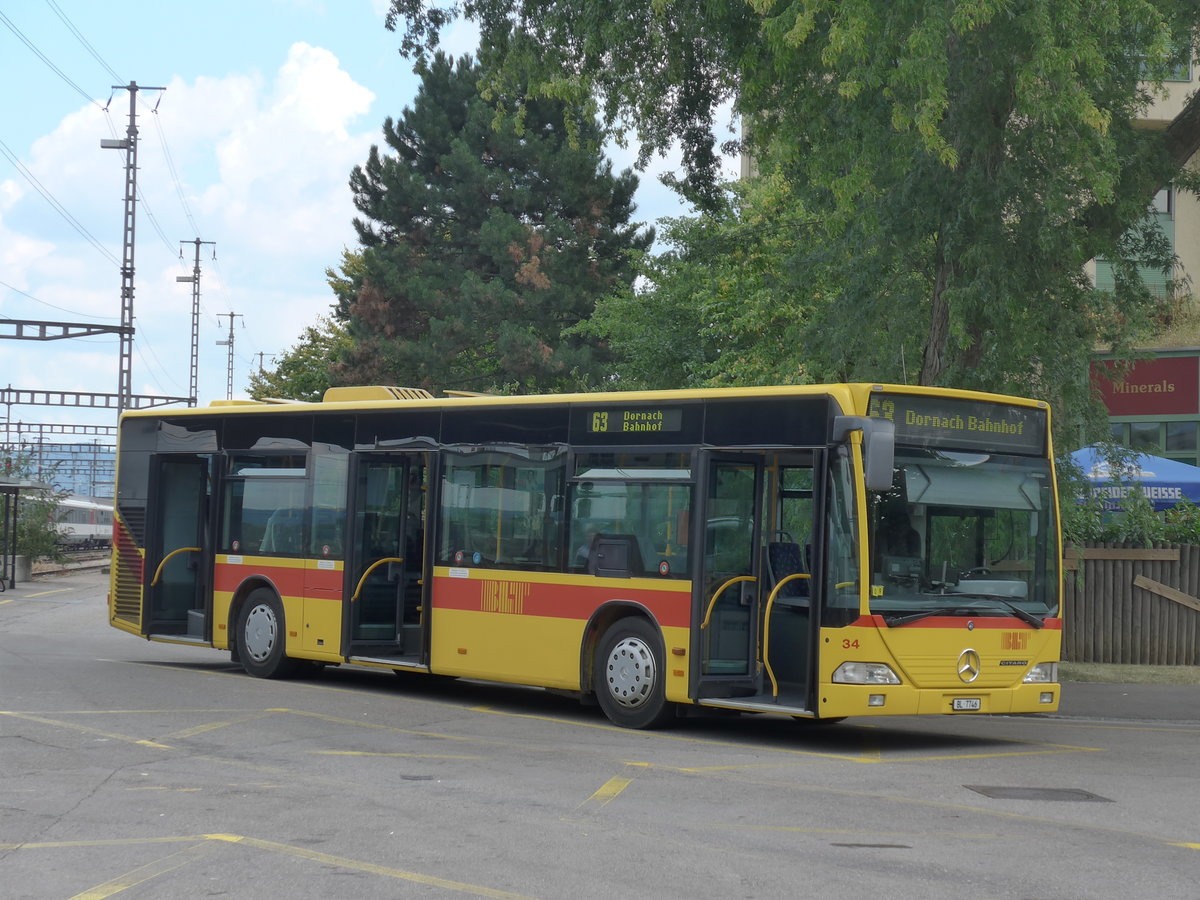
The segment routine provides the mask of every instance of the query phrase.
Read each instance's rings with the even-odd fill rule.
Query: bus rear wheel
[[[286,635],[283,608],[279,597],[269,588],[258,588],[250,593],[243,604],[238,618],[237,635],[240,662],[247,674],[264,678],[285,678],[297,673],[301,662],[287,657],[285,651]]]
[[[642,618],[627,618],[614,623],[603,635],[594,660],[593,683],[599,705],[611,721],[623,727],[643,729],[661,727],[669,723],[675,716],[674,704],[665,701],[663,650],[661,638],[653,626]]]

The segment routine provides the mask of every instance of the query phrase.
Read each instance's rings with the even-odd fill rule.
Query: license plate
[[[957,698],[952,700],[952,710],[957,711],[977,711],[981,710],[981,698]]]

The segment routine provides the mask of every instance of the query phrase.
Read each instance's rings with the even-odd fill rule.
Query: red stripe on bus
[[[638,604],[647,608],[661,626],[688,627],[691,620],[691,601],[689,593],[642,588],[623,589],[610,583],[595,586],[576,584],[529,582],[507,579],[439,577],[435,579],[432,605],[439,609],[492,612],[531,616],[587,620],[597,608],[606,603],[624,601]]]
[[[1033,626],[1014,616],[990,617],[966,616],[937,616],[920,619],[900,627],[907,628],[963,629],[965,621],[971,621],[976,630],[1012,630],[1016,628],[1028,628]],[[852,623],[847,627],[861,627],[885,630],[889,628],[882,615],[865,615]],[[1059,618],[1045,618],[1043,627],[1051,631],[1061,631],[1063,619]]]
[[[258,564],[254,565],[219,563],[214,566],[214,587],[215,591],[233,592],[248,578],[254,576],[262,576],[271,581],[282,595],[299,596],[304,595],[305,581],[305,570],[301,568]],[[310,580],[309,586],[314,586]]]

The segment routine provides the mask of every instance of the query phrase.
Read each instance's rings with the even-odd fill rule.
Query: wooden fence
[[[1108,543],[1068,549],[1064,563],[1064,611],[1063,660],[1078,662],[1165,665],[1200,665],[1200,546],[1163,544],[1143,549]]]

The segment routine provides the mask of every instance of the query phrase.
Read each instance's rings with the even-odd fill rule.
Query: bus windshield
[[[873,496],[871,508],[872,611],[893,627],[933,615],[1014,616],[1036,627],[1057,612],[1058,552],[1050,467],[1047,459],[982,453],[897,448],[893,489]]]

